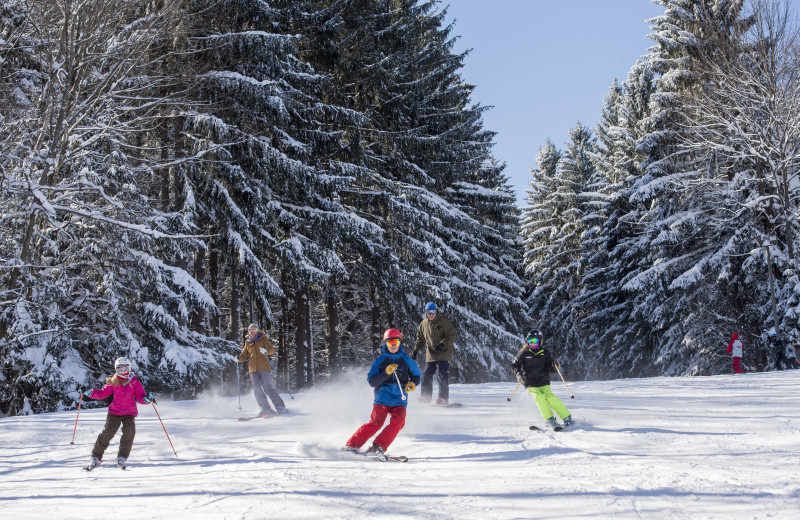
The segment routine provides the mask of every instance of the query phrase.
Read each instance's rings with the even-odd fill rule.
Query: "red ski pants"
[[[351,437],[345,445],[360,449],[366,442],[371,437],[380,429],[386,420],[387,414],[391,416],[390,422],[372,442],[386,451],[405,424],[406,410],[405,406],[397,406],[391,407],[383,405],[374,404],[369,422],[362,425]]]
[[[742,374],[743,372],[742,368],[740,366],[740,362],[741,358],[739,357],[733,357],[733,366],[734,372],[738,374]]]

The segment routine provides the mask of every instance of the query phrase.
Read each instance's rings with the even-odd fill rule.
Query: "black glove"
[[[442,352],[442,351],[444,348],[444,344],[440,342],[440,343],[435,346],[434,349],[435,352]]]

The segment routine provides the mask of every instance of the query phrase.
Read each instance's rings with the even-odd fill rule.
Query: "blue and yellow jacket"
[[[374,404],[389,406],[407,406],[407,400],[402,400],[402,395],[394,375],[386,374],[385,368],[391,364],[397,364],[396,373],[401,385],[404,389],[408,382],[412,382],[416,385],[420,384],[421,372],[416,362],[405,353],[402,342],[397,354],[390,353],[384,343],[381,349],[382,353],[373,363],[367,375],[368,382],[374,389],[375,395]]]

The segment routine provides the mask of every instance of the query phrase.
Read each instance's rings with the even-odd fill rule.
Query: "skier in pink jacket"
[[[117,462],[119,467],[123,469],[132,447],[135,435],[135,418],[138,414],[137,402],[141,404],[148,404],[156,401],[152,393],[145,393],[143,386],[130,370],[131,366],[130,360],[125,357],[119,357],[115,362],[115,375],[106,379],[106,385],[101,389],[84,390],[83,395],[88,398],[95,399],[104,399],[113,394],[113,399],[108,409],[108,413],[103,431],[99,435],[92,450],[90,463],[85,469],[89,471],[101,463],[105,451],[122,424],[122,435],[118,451]]]
[[[742,357],[743,351],[743,344],[739,337],[738,333],[734,332],[731,336],[731,340],[727,348],[726,353],[732,354],[733,358],[733,368],[736,374],[741,374],[744,372],[740,366],[740,362]]]

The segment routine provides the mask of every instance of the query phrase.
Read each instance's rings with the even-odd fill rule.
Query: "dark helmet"
[[[533,350],[537,350],[540,348],[542,348],[543,336],[539,329],[533,328],[528,331],[526,335],[526,342],[528,347]]]

